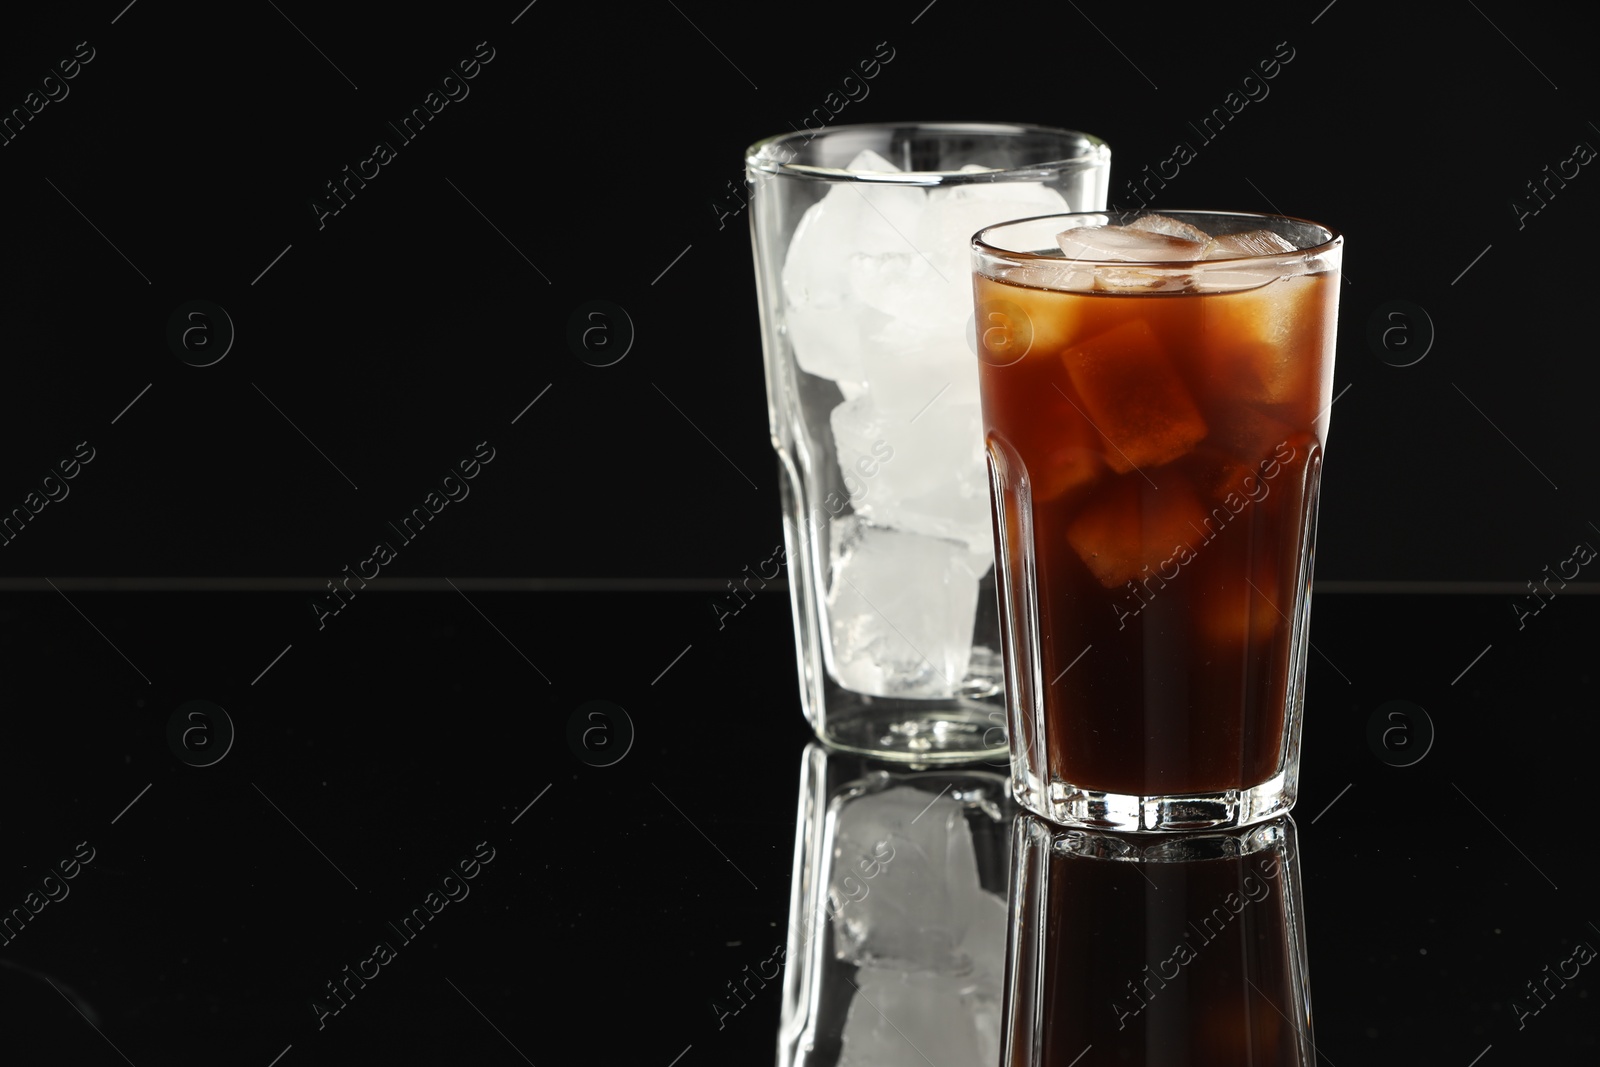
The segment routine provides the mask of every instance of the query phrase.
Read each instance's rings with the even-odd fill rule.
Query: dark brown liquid
[[[980,366],[986,432],[996,487],[997,552],[1030,562],[1001,574],[1007,631],[1017,638],[1028,584],[1036,591],[1040,644],[1035,698],[1044,708],[1045,736],[1022,740],[1047,756],[1049,776],[1083,789],[1137,795],[1213,792],[1261,785],[1280,770],[1292,673],[1291,636],[1320,467],[1323,410],[1330,394],[1337,276],[1316,274],[1236,292],[1139,294],[1053,292],[977,278],[979,309],[1000,309]],[[1029,344],[1025,356],[1002,367],[996,355]],[[1028,688],[1007,677],[1013,701]]]

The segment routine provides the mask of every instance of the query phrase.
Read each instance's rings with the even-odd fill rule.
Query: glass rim
[[[1142,214],[1144,209],[1103,209],[1068,213],[1054,213],[1004,221],[985,227],[973,235],[970,247],[975,254],[1019,265],[1075,263],[1089,270],[1100,267],[1117,268],[1152,267],[1183,270],[1191,273],[1215,269],[1210,265],[1225,266],[1231,269],[1244,265],[1268,265],[1321,257],[1341,250],[1344,241],[1342,233],[1324,224],[1300,217],[1267,212],[1193,209],[1174,209],[1149,213],[1177,219],[1214,218],[1278,220],[1312,228],[1328,235],[1326,239],[1308,248],[1258,255],[1244,255],[1201,260],[1106,260],[1087,257],[1076,257],[1069,261],[1061,257],[1006,249],[990,243],[985,237],[991,233],[1009,227],[1051,219],[1064,219],[1114,215],[1127,216]]]
[[[1101,138],[1081,131],[1028,123],[942,122],[914,121],[910,122],[876,122],[828,126],[816,131],[799,130],[767,137],[752,143],[745,151],[746,169],[769,175],[819,181],[929,186],[971,184],[1016,180],[1032,175],[1046,175],[1109,166],[1111,147]],[[995,136],[1044,135],[1079,140],[1084,150],[1081,155],[1059,159],[1048,159],[1008,168],[980,171],[855,171],[779,161],[767,153],[776,146],[795,141],[807,143],[815,139],[871,130],[963,133]]]

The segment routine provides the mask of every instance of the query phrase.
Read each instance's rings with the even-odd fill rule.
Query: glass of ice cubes
[[[1084,133],[1028,125],[911,123],[841,126],[768,138],[747,150],[746,169],[772,437],[777,453],[803,712],[824,742],[855,752],[922,763],[1005,756],[1007,743],[992,517],[980,407],[969,245],[973,233],[999,221],[1105,207],[1111,152],[1102,140]]]

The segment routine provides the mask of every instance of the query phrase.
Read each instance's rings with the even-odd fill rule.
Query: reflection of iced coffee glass
[[[1092,1063],[1179,1067],[1312,1067],[1317,1062],[1312,1033],[1301,873],[1294,823],[1286,815],[1252,827],[1150,838],[1055,827],[1025,815],[1015,825],[1001,1063],[1008,1067],[1085,1067]]]
[[[1289,808],[1295,797],[1318,483],[1330,404],[1342,238],[1318,225],[1275,216],[1180,213],[1165,216],[1115,212],[1037,218],[990,227],[973,240],[981,390],[996,520],[1014,788],[1026,807],[1059,823],[1131,830],[1175,830],[1254,823]]]

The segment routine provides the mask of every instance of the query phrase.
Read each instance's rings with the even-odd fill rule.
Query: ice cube
[[[839,808],[834,830],[829,912],[833,915],[835,956],[853,964],[927,973],[964,974],[972,972],[973,959],[963,951],[973,936],[971,925],[981,891],[972,833],[961,803],[937,791],[901,785],[851,798]],[[977,934],[980,942],[987,934],[987,928]]]
[[[871,695],[911,698],[948,698],[959,689],[970,662],[980,578],[989,570],[993,554],[979,555],[960,543],[872,526],[852,515],[832,520],[832,582],[827,599],[830,640],[828,667],[835,680],[847,689]]]
[[[1031,289],[1076,292],[1085,292],[1093,290],[1096,276],[1093,268],[1071,260],[1040,259],[1021,264],[996,267],[996,277]]]
[[[881,407],[879,397],[893,390],[874,390],[837,406],[830,415],[837,459],[854,512],[876,526],[961,542],[971,550],[980,575],[987,569],[993,542],[980,407],[973,401],[950,403],[932,378],[905,398],[927,410],[908,414],[904,406]]]
[[[1138,262],[1143,265],[1164,262],[1189,262],[1199,258],[1205,245],[1181,237],[1124,226],[1087,226],[1063,231],[1055,239],[1069,262],[1080,269],[1088,267],[1090,286],[1075,285],[1071,288],[1090,288],[1108,293],[1141,293],[1145,291],[1185,291],[1193,285],[1190,271],[1181,267],[1109,267],[1105,262]]]
[[[884,316],[878,323],[898,320],[906,324],[944,325],[959,331],[956,312],[966,310],[951,297],[954,292],[966,293],[970,284],[969,275],[940,274],[922,252],[909,250],[875,255],[858,254],[851,257],[847,267],[849,285],[854,296],[861,303]]]
[[[1276,450],[1287,443],[1296,431],[1290,424],[1248,406],[1231,406],[1224,421],[1212,423],[1210,437],[1195,451],[1196,467],[1200,472],[1199,483],[1210,499],[1222,501],[1231,493],[1246,498],[1263,494],[1258,485]]]
[[[1204,259],[1214,259],[1269,255],[1295,251],[1295,246],[1273,231],[1262,229],[1221,236],[1209,239],[1205,249]]]
[[[1101,262],[1159,263],[1187,262],[1201,259],[1205,248],[1204,242],[1146,229],[1109,225],[1070,228],[1057,235],[1057,242],[1068,259]]]
[[[784,331],[795,353],[797,363],[803,371],[844,384],[849,383],[862,390],[865,373],[862,366],[863,333],[877,324],[865,316],[852,300],[831,298],[790,305],[785,313]]]
[[[1105,439],[1103,455],[1108,465],[1118,473],[1164,464],[1186,454],[1207,435],[1207,427],[1183,380],[1148,322],[1135,318],[1067,348],[1061,357],[1088,417]]]
[[[903,169],[899,167],[880,154],[870,149],[866,149],[857,154],[847,165],[845,169],[853,173],[903,173]]]
[[[1271,490],[1270,483],[1264,483],[1262,472],[1253,464],[1241,463],[1225,457],[1219,462],[1209,462],[1204,466],[1201,481],[1204,492],[1210,501],[1237,506],[1243,501],[1264,500]]]
[[[1104,468],[1099,450],[1092,445],[1086,435],[1074,435],[1072,439],[1053,444],[1028,466],[1034,501],[1041,503],[1052,501],[1072,492],[1092,485]]]
[[[1287,608],[1280,600],[1276,568],[1262,565],[1248,581],[1241,575],[1230,575],[1227,580],[1203,591],[1198,598],[1198,614],[1202,635],[1209,641],[1234,646],[1264,642],[1270,639],[1280,625],[1288,626],[1285,615],[1279,613]],[[1271,553],[1265,562],[1276,562],[1276,553]]]
[[[1104,587],[1112,588],[1153,575],[1171,580],[1174,570],[1182,567],[1197,550],[1196,543],[1202,539],[1205,512],[1194,492],[1180,479],[1168,478],[1158,491],[1136,473],[1110,481],[1087,502],[1067,530],[1067,540]]]
[[[1001,437],[1016,456],[1010,465],[1020,464],[1028,478],[1032,500],[1037,503],[1045,503],[1090,486],[1106,469],[1100,455],[1105,442],[1085,420],[1080,403],[1077,408],[1065,393],[1049,386],[1043,386],[1032,400],[1037,417],[1007,428]]]
[[[1000,1025],[1000,998],[996,991],[966,978],[901,974],[865,969],[856,975],[854,994],[843,1027],[838,1067],[925,1067],[929,1064],[987,1067],[999,1061]]]
[[[781,271],[786,331],[802,370],[838,381],[862,381],[861,351],[866,334],[882,324],[882,315],[863,305],[853,294],[848,268],[851,256],[902,253],[912,250],[907,234],[912,233],[927,196],[921,188],[860,182],[839,182],[805,212],[795,230]],[[865,151],[851,161],[850,170],[893,172],[898,169],[877,154]]]
[[[926,419],[944,423],[953,433],[956,429],[949,421],[949,413],[958,406],[980,404],[978,363],[966,341],[967,322],[948,320],[937,326],[908,319],[893,319],[872,334],[863,354],[867,383],[877,410],[887,417],[897,417],[909,423],[914,418],[919,424]]]
[[[797,358],[804,370],[836,379],[846,400],[831,416],[839,463],[855,511],[875,526],[958,541],[970,548],[983,574],[992,558],[992,529],[979,409],[978,369],[966,336],[973,312],[969,242],[974,230],[1010,217],[1061,212],[1070,207],[1058,193],[1038,183],[982,182],[923,191],[858,185],[832,190],[802,219],[785,265],[784,285]],[[864,462],[876,468],[871,446],[882,442],[893,448],[895,459],[868,480],[859,472]],[[851,166],[893,171],[882,157],[858,157]],[[873,197],[876,219],[842,197]],[[962,170],[970,174],[988,169],[970,165]]]
[[[1276,447],[1286,443],[1295,432],[1295,428],[1283,420],[1251,407],[1241,405],[1230,411],[1226,420],[1214,425],[1211,441],[1240,463],[1253,467],[1270,458]]]
[[[1296,260],[1275,262],[1257,262],[1231,269],[1208,268],[1195,276],[1195,289],[1207,292],[1243,290],[1259,287],[1300,269]],[[1212,260],[1275,255],[1295,251],[1295,246],[1274,232],[1265,229],[1218,237],[1208,241],[1205,259]]]
[[[1338,292],[1329,279],[1322,276],[1277,277],[1253,288],[1207,298],[1201,328],[1209,384],[1218,387],[1219,394],[1264,403],[1290,403],[1308,396],[1325,362],[1333,359],[1332,343]]]
[[[1017,284],[1006,284],[985,278],[979,279],[976,289],[980,358],[990,366],[1005,367],[1024,359],[1054,360],[1074,341],[1101,332],[1095,302],[1078,300],[1057,290],[1087,291],[1093,288],[1094,273],[1074,271],[1062,264],[1039,262],[1022,269],[1005,271],[1006,278]],[[1025,366],[1019,373],[1029,373]]]
[[[1152,264],[1192,262],[1201,258],[1205,246],[1203,242],[1150,229],[1107,225],[1070,228],[1057,235],[1057,241],[1068,261],[1081,265],[1096,264],[1093,268],[1093,288],[1102,291],[1181,291],[1191,287],[1191,272],[1183,268],[1150,266],[1118,268],[1103,265],[1108,262]],[[1170,220],[1164,220],[1174,227],[1183,225]]]
[[[1211,240],[1210,235],[1191,224],[1157,214],[1148,214],[1140,217],[1127,224],[1129,229],[1161,234],[1207,245]]]
[[[908,249],[875,256],[857,255],[851,259],[850,282],[857,299],[891,320],[873,332],[863,350],[867,381],[885,412],[892,408],[913,417],[934,393],[948,384],[952,387],[940,403],[978,402],[977,370],[967,338],[968,321],[972,316],[970,237],[979,228],[1008,218],[1069,210],[1060,194],[1038,183],[999,183],[944,187],[931,190]]]
[[[927,206],[918,228],[915,242],[925,250],[939,271],[955,286],[970,286],[971,239],[981,229],[1010,220],[1070,212],[1071,207],[1058,191],[1040,183],[1020,182],[982,182],[935,188],[929,191]]]

